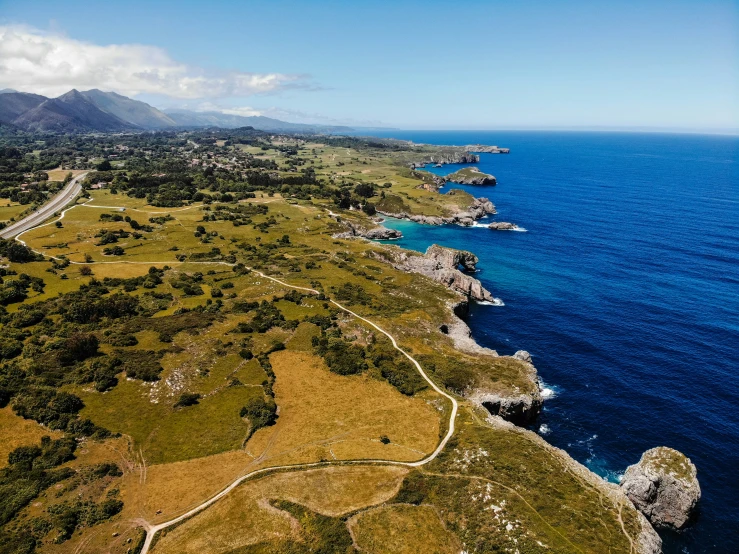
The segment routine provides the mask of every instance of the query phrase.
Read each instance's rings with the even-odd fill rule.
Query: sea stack
[[[487,226],[489,229],[494,230],[501,231],[518,230],[519,228],[518,226],[512,223],[508,222],[494,222]]]
[[[681,529],[687,525],[701,496],[701,492],[697,477],[697,469],[690,459],[676,450],[665,447],[657,447],[645,452],[638,463],[627,468],[621,486],[628,497],[656,528]]]
[[[448,175],[443,178],[446,182],[452,182],[460,184],[477,185],[496,185],[497,181],[494,176],[483,172],[476,167],[469,167],[467,168],[463,168]]]

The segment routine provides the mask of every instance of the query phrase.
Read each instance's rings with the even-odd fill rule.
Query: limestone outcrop
[[[537,371],[533,364],[529,353],[525,351],[518,351],[511,357],[521,363],[530,383],[529,390],[522,390],[517,394],[504,394],[482,390],[474,390],[468,397],[472,402],[485,408],[493,415],[499,416],[506,420],[518,425],[524,425],[531,422],[540,414],[543,403]]]
[[[493,145],[487,146],[489,145],[474,144],[476,145],[468,145],[463,148],[467,151],[474,153],[507,154],[510,152],[510,148],[504,148]]]
[[[492,230],[503,231],[518,230],[519,228],[518,226],[512,223],[508,222],[494,222],[487,226]]]
[[[496,185],[497,181],[494,176],[483,172],[476,167],[470,167],[461,169],[448,175],[443,178],[445,182],[451,182],[470,185]]]
[[[498,353],[494,350],[481,346],[473,339],[471,330],[464,320],[469,313],[469,300],[463,299],[450,305],[449,307],[454,316],[450,321],[441,325],[440,330],[451,338],[456,349],[462,352],[475,355],[484,355],[497,357]]]
[[[348,238],[359,237],[374,240],[394,240],[402,237],[402,233],[396,230],[387,228],[381,225],[367,229],[355,223],[344,220],[343,221],[347,228],[347,231],[340,233],[334,235],[334,238]]]
[[[399,249],[388,249],[382,252],[375,252],[374,256],[400,270],[422,274],[473,300],[485,302],[498,303],[501,302],[494,298],[490,292],[486,290],[478,280],[459,269],[469,272],[474,272],[478,259],[472,252],[451,249],[432,244],[423,255]]]
[[[466,151],[461,150],[453,152],[430,154],[420,161],[409,164],[412,169],[422,168],[430,164],[437,165],[471,163],[479,163],[480,159],[479,155],[468,152]]]
[[[411,215],[405,212],[397,213],[393,213],[381,212],[385,215],[399,219],[407,219],[422,224],[432,225],[455,224],[463,226],[472,226],[478,220],[487,215],[491,215],[497,213],[495,206],[489,199],[483,197],[474,199],[472,203],[467,207],[449,216],[439,216]],[[451,194],[455,191],[451,191],[447,194]]]
[[[656,528],[681,529],[688,524],[701,495],[701,491],[697,478],[697,469],[690,459],[676,450],[665,447],[657,447],[645,452],[638,463],[628,467],[622,480],[621,485],[625,493],[639,511],[643,513]]]

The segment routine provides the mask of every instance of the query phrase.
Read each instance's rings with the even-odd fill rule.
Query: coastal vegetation
[[[152,552],[418,551],[503,551],[602,552],[627,552],[642,531],[635,508],[580,466],[530,432],[493,417],[472,401],[475,390],[510,398],[537,394],[538,385],[525,361],[460,345],[459,335],[448,330],[465,328],[453,310],[471,299],[428,276],[390,263],[398,249],[343,234],[350,224],[362,229],[378,227],[372,211],[424,217],[455,217],[477,203],[471,195],[454,190],[441,195],[415,162],[455,159],[465,151],[384,140],[312,136],[274,136],[247,128],[226,131],[76,136],[9,134],[2,138],[0,189],[16,195],[31,173],[58,167],[65,171],[89,170],[76,203],[48,223],[0,245],[2,288],[0,318],[0,437],[13,437],[0,465],[0,553],[133,551],[145,538],[143,526],[168,522],[202,504],[238,479],[257,470],[280,469],[250,477],[216,502],[157,534]],[[431,455],[454,424],[454,434],[435,459]],[[45,184],[39,202],[57,189]],[[429,461],[414,469],[396,463]],[[458,261],[453,271],[470,278]],[[455,419],[450,396],[461,406]],[[440,248],[439,257],[460,255]]]

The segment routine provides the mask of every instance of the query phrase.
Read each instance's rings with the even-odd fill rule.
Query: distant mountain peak
[[[270,132],[301,133],[340,133],[352,131],[351,127],[344,126],[296,123],[287,122],[263,116],[240,116],[215,111],[199,112],[182,109],[171,109],[162,111],[144,102],[132,99],[112,91],[107,92],[96,88],[85,91],[73,89],[62,95],[51,99],[38,95],[17,92],[7,89],[0,92],[0,123],[10,123],[29,131],[58,132],[113,132],[138,129],[155,130],[177,127],[184,128],[200,128],[209,127],[232,128],[251,127],[255,129]]]

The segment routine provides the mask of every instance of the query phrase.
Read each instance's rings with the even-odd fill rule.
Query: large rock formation
[[[399,219],[407,219],[417,223],[431,225],[454,224],[465,226],[472,226],[476,221],[489,214],[493,214],[497,213],[495,206],[488,198],[475,198],[470,205],[463,210],[458,211],[449,216],[439,216],[411,215],[405,212],[395,213],[381,212],[385,215]],[[447,194],[453,194],[455,191],[451,191]]]
[[[463,148],[468,151],[474,153],[481,153],[504,154],[508,154],[511,150],[508,148],[504,148],[492,145],[492,146],[477,144],[473,145],[468,145]]]
[[[470,167],[461,169],[448,175],[443,178],[445,182],[452,182],[461,184],[476,185],[496,185],[497,181],[494,176],[483,172],[476,167]]]
[[[465,300],[449,305],[454,316],[439,328],[453,340],[455,348],[464,353],[477,356],[480,361],[490,358],[497,358],[497,361],[490,359],[491,368],[497,363],[503,363],[507,360],[518,365],[520,377],[516,385],[501,387],[483,376],[473,388],[460,392],[472,402],[485,409],[490,413],[514,424],[522,425],[534,420],[542,408],[542,398],[538,376],[529,354],[521,350],[511,357],[500,357],[496,351],[479,345],[471,336],[471,331],[463,320],[469,314],[469,302]]]
[[[518,394],[491,392],[483,390],[476,390],[467,396],[473,403],[483,406],[493,415],[499,416],[506,420],[519,425],[524,425],[532,421],[537,417],[541,410],[543,402],[540,389],[538,375],[528,352],[524,351],[517,351],[512,358],[520,362],[526,372],[530,385],[527,390],[520,390]]]
[[[402,233],[396,230],[387,228],[381,225],[368,228],[361,224],[338,216],[334,215],[335,218],[346,227],[346,231],[340,233],[334,234],[334,238],[350,238],[359,237],[371,240],[394,240],[402,237]]]
[[[470,252],[451,249],[432,244],[423,255],[408,251],[397,249],[389,249],[382,252],[374,252],[375,256],[390,264],[397,269],[410,272],[420,273],[474,300],[495,303],[501,302],[496,299],[481,285],[480,281],[461,271],[460,267],[467,271],[474,271],[479,258]]]
[[[479,155],[474,154],[461,150],[457,151],[451,152],[441,152],[428,155],[420,161],[410,163],[411,170],[412,169],[422,168],[429,164],[440,165],[451,164],[474,163],[479,163],[480,159]]]
[[[686,456],[676,450],[665,447],[657,447],[645,452],[638,463],[628,467],[621,483],[623,490],[636,507],[646,516],[655,527],[664,528],[681,529],[688,523],[701,496],[696,467]]]
[[[518,230],[519,228],[518,226],[512,223],[508,222],[494,222],[487,226],[492,230],[503,231],[514,230]]]

